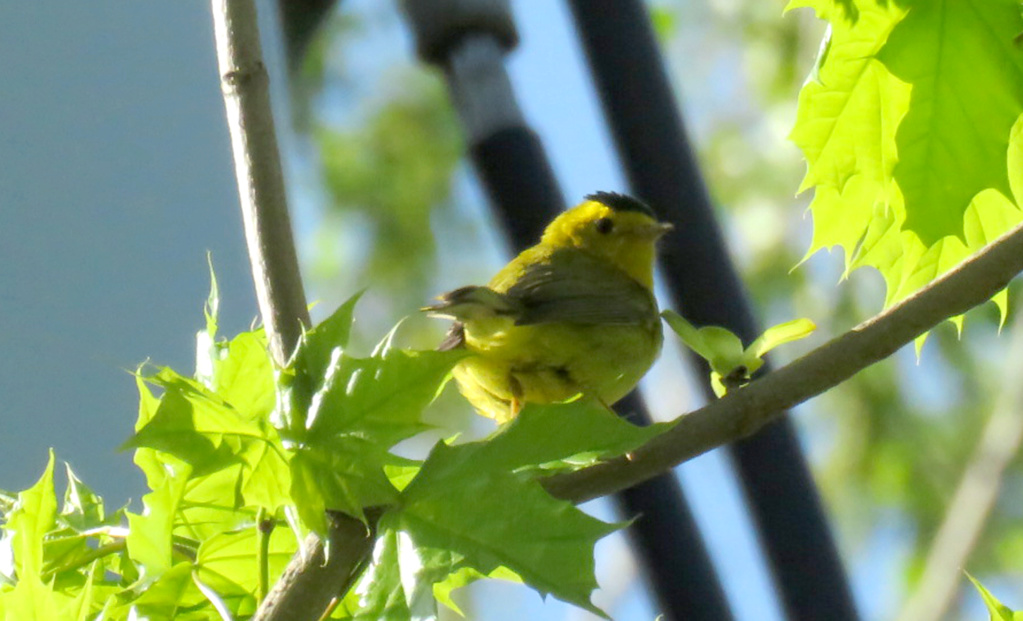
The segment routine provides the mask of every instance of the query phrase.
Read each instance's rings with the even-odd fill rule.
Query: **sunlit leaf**
[[[387,450],[369,440],[350,438],[327,439],[298,447],[290,461],[291,475],[290,495],[295,500],[300,517],[307,527],[321,534],[326,532],[327,524],[324,510],[330,509],[344,512],[363,520],[363,507],[389,504],[397,500],[397,493],[384,473],[383,468],[388,459]]]
[[[259,544],[255,525],[235,531],[223,531],[203,542],[197,553],[196,566],[198,577],[202,583],[212,590],[236,617],[246,617],[253,614],[257,605],[256,596],[260,569],[257,552]],[[279,577],[297,549],[297,542],[289,527],[278,527],[271,530],[267,561],[269,577],[272,583]]]
[[[188,616],[189,609],[205,601],[205,597],[194,584],[192,578],[193,568],[191,562],[180,562],[168,568],[133,601],[132,605],[140,614],[153,619],[211,618],[208,610],[199,612],[202,617]]]
[[[221,346],[221,353],[214,365],[213,383],[208,387],[238,412],[244,418],[266,420],[276,405],[276,398],[272,365],[265,334],[261,331],[242,333]]]
[[[450,375],[452,367],[465,355],[461,352],[418,352],[381,347],[369,358],[352,358],[335,348],[311,399],[308,414],[302,417],[305,426],[291,462],[291,495],[298,503],[299,513],[307,525],[322,533],[326,526],[323,509],[339,510],[362,519],[364,506],[389,504],[397,499],[397,491],[384,473],[384,466],[405,463],[387,452],[394,444],[427,428],[422,421],[422,411],[437,395]]]
[[[985,605],[990,615],[990,621],[1018,621],[1023,620],[1023,611],[1013,611],[1003,604],[978,581],[967,572],[967,576],[982,597]]]
[[[159,488],[143,496],[144,513],[138,514],[129,512],[127,516],[130,532],[126,539],[129,556],[141,569],[144,578],[150,581],[157,579],[173,567],[172,555],[172,539],[174,527],[174,519],[187,482],[188,472],[181,472],[176,476],[167,478]]]
[[[715,370],[727,370],[741,363],[744,349],[741,341],[738,336],[724,328],[717,326],[705,326],[697,329],[675,312],[669,309],[661,312],[662,316],[688,347],[708,361]]]
[[[887,285],[886,306],[906,298],[992,239],[991,234],[975,235],[979,231],[1003,230],[1023,220],[1023,212],[991,206],[1023,187],[1023,167],[1012,163],[1019,158],[1018,125],[1023,107],[1023,50],[1016,39],[1023,25],[1017,0],[965,0],[961,2],[874,2],[870,0],[793,0],[788,8],[810,7],[830,25],[814,72],[801,91],[797,121],[791,136],[804,152],[809,167],[801,189],[813,188],[814,237],[808,253],[838,245],[845,250],[846,272],[867,265],[880,271]],[[995,300],[1004,318],[1007,300],[1002,293]]]
[[[764,365],[763,356],[772,349],[782,344],[806,337],[817,327],[811,320],[803,318],[779,324],[768,329],[748,347],[744,348],[738,336],[726,329],[718,326],[705,326],[697,329],[672,310],[664,310],[662,316],[690,349],[706,359],[711,368],[711,384],[716,396],[721,397],[732,387],[746,384],[753,374]]]
[[[377,538],[372,555],[373,562],[354,590],[358,597],[354,601],[355,606],[348,610],[349,618],[360,621],[381,620],[399,620],[408,621],[413,618],[405,590],[406,586],[415,588],[415,577],[411,574],[404,582],[402,576],[402,559],[400,559],[398,538],[402,535],[384,526]],[[406,575],[415,573],[414,567],[406,567]],[[413,559],[405,558],[405,564],[415,566]],[[437,609],[434,602],[433,613]]]
[[[749,348],[752,354],[758,358],[780,345],[804,338],[813,332],[816,328],[814,322],[805,318],[801,318],[778,324],[767,329]]]
[[[616,529],[581,512],[570,503],[551,498],[534,480],[490,467],[480,457],[480,448],[472,445],[453,447],[440,443],[434,448],[419,475],[403,492],[400,509],[391,515],[390,528],[407,534],[413,546],[453,551],[465,558],[465,564],[486,575],[502,567],[509,568],[542,594],[549,594],[598,614],[604,614],[590,602],[590,594],[597,586],[593,573],[593,547],[596,541]],[[515,520],[493,519],[502,515],[515,515]]]
[[[528,404],[512,422],[502,427],[485,445],[481,445],[477,457],[478,463],[506,471],[540,468],[551,470],[576,469],[590,465],[600,460],[628,453],[660,433],[670,425],[666,422],[643,427],[633,425],[606,408],[588,400],[581,399],[569,403],[544,405]]]
[[[962,0],[954,2],[916,1],[908,3],[910,12],[892,30],[877,57],[895,77],[913,88],[907,112],[899,125],[896,138],[898,158],[892,175],[905,196],[905,229],[914,231],[929,247],[947,236],[962,236],[964,213],[975,195],[988,188],[1010,195],[1006,158],[1010,130],[1023,110],[1023,51],[1015,40],[1023,26],[1018,0]]]
[[[81,531],[97,527],[105,523],[105,517],[103,501],[91,488],[81,481],[71,468],[69,464],[65,464],[67,483],[64,499],[60,514],[62,521],[71,525],[77,530]]]
[[[327,318],[306,333],[294,364],[298,368],[312,377],[321,378],[325,375],[335,349],[340,350],[346,349],[350,338],[354,309],[363,292],[358,292],[341,305]]]
[[[809,167],[799,191],[817,187],[811,207],[814,219],[814,239],[810,252],[835,245],[844,247],[847,263],[865,234],[878,204],[886,211],[894,200],[891,176],[896,161],[895,132],[906,111],[910,90],[908,85],[891,75],[875,57],[905,12],[896,2],[880,3],[871,0],[794,0],[787,8],[812,7],[820,18],[828,21],[830,26],[811,80],[807,81],[800,93],[797,120],[790,137],[802,149]]]
[[[4,530],[12,537],[11,547],[14,553],[15,569],[20,580],[24,580],[31,576],[38,577],[43,569],[44,536],[54,527],[57,513],[57,501],[54,486],[54,457],[51,450],[46,468],[38,481],[30,488],[18,494],[13,510],[7,515]]]

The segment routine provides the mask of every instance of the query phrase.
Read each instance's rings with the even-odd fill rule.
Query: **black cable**
[[[677,308],[693,325],[721,325],[738,334],[747,345],[759,332],[737,274],[728,255],[664,68],[645,4],[638,0],[570,0],[570,4],[615,142],[633,189],[678,228],[665,242],[661,259]],[[737,468],[787,613],[791,619],[840,621],[858,618],[843,568],[811,475],[800,450],[793,425],[787,415],[752,437],[729,447]],[[709,370],[702,359],[697,359],[705,377]],[[714,398],[707,384],[708,398]]]

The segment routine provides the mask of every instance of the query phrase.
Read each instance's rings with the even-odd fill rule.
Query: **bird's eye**
[[[595,224],[596,230],[600,233],[605,235],[611,233],[614,228],[614,223],[612,219],[605,217],[597,220]]]

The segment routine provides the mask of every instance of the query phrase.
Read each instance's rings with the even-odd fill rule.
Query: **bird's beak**
[[[642,237],[654,240],[660,239],[659,238],[674,229],[674,224],[663,222],[658,222],[641,227],[639,232]]]

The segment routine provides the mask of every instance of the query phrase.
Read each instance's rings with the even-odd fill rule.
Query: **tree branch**
[[[212,0],[218,62],[233,152],[247,242],[259,306],[270,344],[271,355],[279,366],[284,366],[299,341],[303,327],[311,325],[303,289],[288,211],[283,177],[270,102],[267,71],[262,58],[257,15],[253,0]],[[318,619],[333,598],[346,590],[369,554],[373,540],[371,527],[345,515],[330,513],[328,538],[331,552],[327,560],[320,537],[311,535],[264,601],[254,618],[259,620]]]
[[[252,621],[303,621],[320,619],[333,600],[344,595],[358,578],[375,540],[375,525],[382,512],[379,508],[365,511],[369,527],[359,521],[339,512],[328,511],[328,530],[326,542],[315,534],[309,535],[261,605]]]
[[[1010,356],[1002,366],[1005,372],[1000,393],[970,462],[965,471],[927,556],[921,578],[897,618],[901,621],[936,621],[945,617],[963,581],[963,570],[982,533],[997,499],[1005,472],[1019,451],[1023,435],[1023,386],[1018,377],[1018,371],[1023,362],[1023,320],[1016,320],[1010,344],[1006,346]]]
[[[247,243],[260,310],[271,345],[271,353],[278,364],[283,365],[299,341],[302,326],[310,323],[288,212],[285,189],[269,95],[268,74],[262,58],[256,11],[253,0],[212,0],[219,70],[234,158]]]
[[[710,450],[754,433],[782,412],[840,383],[865,368],[885,358],[941,322],[981,304],[1006,286],[1012,278],[1023,270],[1023,228],[1021,224],[909,298],[782,368],[729,395],[683,417],[669,430],[630,454],[576,472],[552,476],[542,482],[552,495],[577,503],[618,491],[650,478],[667,469]]]

